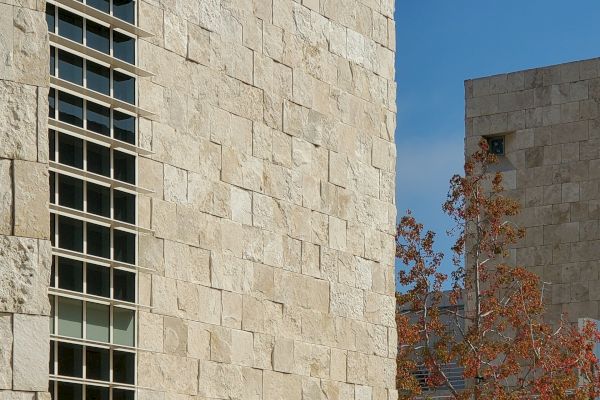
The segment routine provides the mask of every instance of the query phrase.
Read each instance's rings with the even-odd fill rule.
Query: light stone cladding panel
[[[48,71],[48,41],[44,1],[0,1],[0,399],[48,399],[49,320],[50,306],[47,293],[50,277],[51,253],[48,201],[49,197],[48,178],[48,142],[47,129],[49,76]]]
[[[394,73],[395,31],[392,0],[252,0],[242,1],[208,0],[167,2],[139,1],[139,26],[155,36],[139,39],[139,66],[156,75],[140,81],[140,106],[155,113],[139,122],[140,145],[154,152],[139,161],[140,185],[154,192],[140,199],[140,217],[155,234],[140,237],[140,301],[153,308],[140,313],[140,350],[138,362],[139,400],[174,398],[261,400],[297,399],[396,400],[395,377],[397,338],[394,316],[395,151],[394,136],[396,114]]]
[[[516,222],[526,230],[526,238],[511,250],[510,257],[513,262],[527,267],[541,276],[549,285],[545,299],[552,320],[565,312],[571,322],[583,317],[600,318],[600,75],[600,59],[582,61],[466,81],[466,154],[473,152],[481,136],[506,135],[506,156],[502,158],[501,164],[509,194],[521,203],[522,211]]]

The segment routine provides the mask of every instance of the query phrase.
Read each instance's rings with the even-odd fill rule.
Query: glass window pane
[[[135,356],[135,354],[133,353],[118,351],[113,351],[113,380],[116,382],[128,384],[134,384]]]
[[[55,54],[56,50],[55,48],[51,46],[50,49],[50,58],[49,71],[50,75],[54,76],[55,74]]]
[[[86,305],[86,333],[87,339],[104,342],[109,342],[109,330],[110,324],[109,311],[109,307],[105,305],[87,302]]]
[[[114,178],[128,183],[135,184],[135,156],[118,151],[114,151],[113,155],[114,169]]]
[[[59,8],[58,11],[58,31],[59,35],[77,42],[82,44],[83,38],[83,18],[77,15],[63,9]]]
[[[113,0],[113,14],[114,16],[123,20],[131,24],[134,24],[134,16],[135,4],[133,0]]]
[[[49,118],[51,118],[55,119],[56,117],[56,93],[55,89],[51,88],[49,91],[49,115],[48,113]]]
[[[107,0],[86,0],[86,4],[97,9],[106,13],[109,13],[110,11],[109,1]]]
[[[50,287],[56,287],[56,264],[57,258],[53,256],[52,259],[51,268]]]
[[[115,189],[113,193],[114,201],[114,218],[121,221],[130,223],[135,225],[135,205],[136,195],[116,190]]]
[[[58,373],[59,375],[83,378],[83,349],[81,345],[59,342],[57,355],[58,365]]]
[[[87,142],[87,167],[88,171],[102,175],[106,176],[110,176],[110,149],[95,143]]]
[[[113,342],[117,344],[129,346],[134,346],[134,336],[135,332],[134,319],[134,311],[117,307],[113,308]]]
[[[59,189],[58,193],[59,197],[59,205],[79,210],[83,210],[83,181],[66,175],[58,175]]]
[[[59,120],[76,126],[83,127],[83,99],[76,96],[71,95],[64,92],[60,92],[58,100]]]
[[[59,216],[59,247],[65,249],[81,252],[83,251],[83,222],[79,220],[63,216]]]
[[[133,104],[135,103],[135,78],[131,76],[115,71],[113,71],[113,96],[118,99]]]
[[[83,292],[83,263],[79,261],[60,257],[58,260],[59,272],[59,287],[63,289],[75,291],[79,292]]]
[[[63,382],[57,382],[57,396],[52,400],[82,400],[82,385],[73,383]],[[127,400],[134,400],[132,398]]]
[[[49,174],[49,187],[50,185],[49,192],[49,200],[51,204],[55,204],[55,183],[56,175],[52,170]]]
[[[60,78],[79,85],[83,85],[83,59],[70,53],[63,50],[59,49],[58,54],[58,73]]]
[[[113,272],[113,282],[114,298],[120,300],[131,302],[135,302],[135,274],[124,270],[114,269]]]
[[[87,76],[86,74],[87,87],[92,90],[108,95],[110,95],[110,69],[99,64],[89,61],[88,60],[86,64]]]
[[[110,297],[110,268],[93,264],[87,264],[87,293],[90,294],[105,297]]]
[[[55,297],[51,295],[49,296],[50,308],[50,322],[49,320],[50,333],[52,334],[56,333],[54,332],[55,308]]]
[[[135,144],[135,117],[117,111],[113,111],[113,118],[114,138],[128,143]]]
[[[50,219],[50,238],[52,246],[54,246],[56,245],[55,240],[56,236],[55,217],[56,217],[54,213],[53,215],[51,212]]]
[[[121,33],[113,31],[113,56],[131,64],[135,64],[135,39],[131,37]]]
[[[48,27],[49,32],[55,32],[55,8],[53,4],[47,3],[46,4],[46,20]]]
[[[134,400],[134,391],[122,389],[113,389],[113,393],[112,400]]]
[[[83,167],[83,140],[66,134],[60,133],[59,136],[59,163],[82,169]]]
[[[55,343],[54,341],[50,341],[50,348],[49,367],[49,374],[54,375],[55,373],[55,368],[54,370],[55,364]]]
[[[87,223],[87,254],[89,254],[101,257],[108,258],[110,257],[110,228],[107,227],[89,223]]]
[[[113,231],[114,239],[114,259],[126,263],[135,264],[135,234],[127,232],[121,231],[116,229]]]
[[[51,161],[55,161],[56,141],[56,133],[53,129],[48,131],[49,139],[49,158]]]
[[[87,185],[87,211],[91,213],[107,217],[110,217],[110,188],[88,182]]]
[[[110,52],[110,30],[109,28],[89,20],[86,20],[86,45],[89,47],[107,54]],[[108,1],[102,0],[95,0],[100,1],[108,3]]]
[[[103,387],[86,385],[86,400],[109,400],[109,388],[107,387]],[[89,365],[88,363],[88,367],[89,369]]]
[[[58,334],[71,337],[82,338],[82,301],[62,297],[58,297]],[[60,354],[59,356],[59,364],[60,362]]]
[[[109,379],[110,364],[109,351],[108,349],[97,348],[91,347],[87,347],[86,352],[86,373],[88,379],[101,380],[108,381]]]
[[[86,105],[87,109],[86,117],[87,123],[87,129],[91,131],[96,132],[110,137],[110,109],[95,103],[87,101]]]

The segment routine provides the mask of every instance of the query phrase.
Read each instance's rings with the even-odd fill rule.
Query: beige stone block
[[[275,290],[274,299],[279,302],[292,306],[297,306],[323,312],[329,312],[329,286],[327,282],[310,277],[301,275],[286,271],[275,270],[274,278],[275,284]]]
[[[195,395],[198,393],[198,361],[188,358],[179,356],[146,352],[138,352],[138,384],[146,388],[182,394]]]
[[[208,360],[210,357],[210,341],[211,335],[206,325],[198,322],[191,321],[186,325],[188,326],[187,339],[187,353],[188,357],[204,360]]]
[[[12,390],[12,363],[13,341],[13,327],[11,314],[0,314],[0,390]]]
[[[13,225],[13,199],[12,176],[12,164],[11,160],[0,160],[0,234],[9,235],[12,233]]]
[[[302,383],[300,377],[296,375],[285,374],[271,371],[263,371],[263,378],[264,389],[263,398],[265,400],[277,400],[281,399],[292,400],[302,400]]]
[[[330,216],[329,219],[329,247],[339,250],[346,250],[347,240],[347,222],[338,218]]]
[[[45,239],[49,239],[50,227],[48,213],[49,195],[48,178],[48,169],[47,165],[39,163],[16,160],[13,160],[13,167],[14,193],[14,234],[18,236],[31,237]]]
[[[311,376],[325,379],[329,378],[330,370],[330,351],[328,347],[301,342],[295,342],[294,347],[294,373],[304,376]]]
[[[254,275],[252,262],[235,257],[226,255],[222,255],[211,253],[210,267],[211,280],[211,284],[214,288],[226,290],[242,294],[248,293],[251,289]]]
[[[210,56],[210,32],[192,23],[188,22],[187,31],[188,35],[187,48],[187,59],[191,60],[200,64],[208,66],[210,64],[209,60]]]
[[[329,152],[329,182],[342,187],[347,187],[348,183],[348,160],[346,155],[341,154],[333,152]]]
[[[43,391],[47,390],[47,376],[49,357],[49,320],[47,316],[13,314],[13,352],[12,359],[13,375],[12,386],[13,390],[30,391]]]
[[[163,317],[160,315],[142,311],[138,312],[139,336],[139,346],[141,349],[155,352],[163,352]]]
[[[236,329],[241,329],[242,317],[242,297],[240,294],[226,291],[223,291],[222,294],[222,322],[223,326],[224,326]]]
[[[365,297],[365,315],[368,321],[372,323],[392,327],[395,323],[394,319],[395,301],[392,296],[382,295],[371,292],[366,292]]]
[[[169,278],[174,278],[187,281],[193,283],[197,283],[208,286],[210,283],[210,252],[206,250],[185,244],[164,240],[165,276]]]
[[[264,167],[262,161],[253,157],[238,152],[233,149],[227,147],[223,147],[223,162],[222,177],[223,181],[247,189],[254,191],[261,192],[264,187],[264,180],[263,175]]]
[[[331,350],[331,355],[330,376],[332,380],[344,382],[346,381],[347,373],[346,375],[347,367],[347,351],[333,348]]]
[[[47,37],[47,26],[44,21],[40,16],[39,11],[15,6],[13,16],[13,43],[14,49],[12,62],[14,66],[13,71],[15,81],[29,85],[46,87],[49,82],[49,75],[47,66],[49,65],[49,55]],[[32,103],[33,107],[38,103]],[[31,116],[36,117],[37,113]],[[43,113],[40,117],[44,118]]]
[[[265,370],[269,370],[273,369],[272,363],[274,347],[274,338],[273,336],[260,333],[254,333],[254,368]]]
[[[188,332],[188,326],[182,319],[170,317],[164,317],[164,329],[163,333],[164,353],[173,354],[183,356],[187,356]]]
[[[199,388],[199,395],[209,398],[263,400],[263,375],[262,371],[250,368],[206,361],[200,361],[199,366],[199,375],[202,379]]]
[[[166,201],[178,203],[187,203],[188,199],[188,176],[187,171],[165,164],[164,167],[164,198]]]
[[[287,373],[292,373],[294,368],[294,341],[290,339],[279,338],[275,340],[273,351],[273,368],[275,371]]]
[[[188,284],[181,282],[177,282],[177,303],[179,311],[179,315],[185,318],[213,324],[221,324],[222,308],[221,291],[214,289],[198,285]]]
[[[355,385],[355,399],[358,400],[372,400],[373,396],[373,388],[368,386],[359,385]]]
[[[174,52],[179,55],[185,57],[187,54],[188,45],[187,40],[188,40],[187,25],[186,21],[178,15],[168,12],[164,12],[164,36],[165,48]]]

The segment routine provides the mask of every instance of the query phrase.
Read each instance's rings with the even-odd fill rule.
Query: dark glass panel
[[[109,372],[110,368],[109,357],[109,350],[100,348],[88,347],[86,351],[86,361],[87,367],[86,369],[87,379],[101,380],[108,381],[109,379]]]
[[[114,204],[114,218],[121,221],[133,224],[135,224],[135,205],[136,195],[116,190],[113,192]]]
[[[114,237],[114,259],[118,261],[134,264],[135,262],[135,234],[114,229],[113,233]]]
[[[110,217],[110,188],[88,182],[87,185],[87,210],[88,212],[106,217]]]
[[[59,247],[65,249],[81,252],[83,251],[83,222],[75,219],[63,216],[59,216],[59,232]]]
[[[135,64],[135,39],[131,37],[120,33],[113,30],[113,56],[131,64]]]
[[[56,137],[56,132],[53,130],[49,130],[48,134],[49,136],[49,158],[51,161],[55,161]]]
[[[92,90],[108,95],[110,95],[110,69],[96,63],[87,60],[86,68],[87,72],[86,81],[87,87]]]
[[[113,155],[114,178],[128,183],[135,184],[135,156],[114,150]]]
[[[122,389],[113,389],[113,395],[112,400],[134,400],[134,391]]]
[[[55,48],[51,46],[50,49],[50,57],[49,72],[51,76],[54,76],[55,74]]]
[[[83,350],[81,345],[78,345],[69,343],[59,342],[57,355],[58,363],[58,375],[77,377],[81,378],[83,370]]]
[[[135,354],[133,353],[117,351],[113,351],[113,380],[116,382],[128,384],[134,384]]]
[[[50,341],[50,347],[49,366],[49,374],[54,375],[55,373],[54,367],[55,355],[55,343],[54,341]],[[52,382],[50,384],[52,388]]]
[[[113,14],[114,16],[123,20],[131,24],[134,24],[135,20],[134,21],[135,4],[133,0],[113,0]]]
[[[82,17],[60,8],[58,10],[58,32],[60,36],[70,39],[79,43],[83,43],[83,19]]]
[[[118,99],[129,103],[134,104],[135,102],[135,78],[131,76],[115,71],[113,73],[113,96]]]
[[[83,140],[63,133],[59,133],[59,163],[82,169],[83,167]]]
[[[51,204],[55,204],[55,180],[56,176],[55,172],[50,172],[49,175],[49,186],[50,184],[49,193],[49,200]]]
[[[49,32],[55,32],[55,8],[54,4],[46,3],[46,20],[48,27]]]
[[[106,267],[93,264],[87,264],[87,293],[90,294],[105,297],[110,297],[110,269]]]
[[[109,400],[109,388],[107,387],[103,387],[86,385],[86,400]],[[88,367],[89,369],[89,364]]]
[[[78,85],[83,85],[83,60],[82,58],[60,49],[58,51],[58,74],[59,78],[69,81]]]
[[[88,223],[87,226],[87,253],[93,255],[106,258],[110,258],[110,228],[94,224]]]
[[[107,0],[86,0],[86,4],[97,9],[106,13],[110,13],[110,8],[109,1]]]
[[[128,143],[135,144],[135,117],[117,111],[113,111],[113,118],[114,138]]]
[[[58,198],[59,196],[59,205],[79,210],[83,210],[83,181],[66,175],[59,175],[58,179],[59,183]]]
[[[83,292],[83,263],[80,261],[63,258],[59,258],[58,262],[59,272],[59,287],[63,289],[80,292]]]
[[[109,28],[89,20],[86,23],[86,45],[89,47],[107,54],[109,54],[110,50],[110,30]],[[103,1],[105,0],[98,0]]]
[[[135,274],[124,270],[114,269],[113,272],[113,282],[114,298],[120,300],[131,302],[135,302]]]
[[[86,114],[87,124],[87,129],[91,131],[96,132],[110,137],[110,109],[95,103],[88,101],[86,103],[87,110]]]
[[[48,113],[49,118],[51,118],[55,119],[56,117],[56,112],[55,114],[56,106],[56,93],[55,89],[51,88],[50,87],[48,99],[49,97],[49,115]]]
[[[57,382],[57,400],[82,400],[82,385],[73,383],[63,382]],[[130,400],[135,400],[131,398]]]
[[[50,217],[50,235],[51,245],[53,246],[57,245],[55,243],[55,214],[51,214]]]
[[[58,100],[59,120],[79,127],[83,127],[83,99],[64,92],[60,92]]]
[[[56,281],[55,277],[56,271],[56,257],[53,256],[52,258],[51,271],[50,283],[50,287],[56,287]]]
[[[102,175],[106,176],[110,176],[110,148],[102,146],[94,143],[88,142],[87,145],[87,167],[88,171]]]

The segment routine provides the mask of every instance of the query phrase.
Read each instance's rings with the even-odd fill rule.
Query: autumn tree
[[[402,291],[397,294],[398,311],[396,316],[399,336],[397,381],[401,399],[412,399],[421,396],[423,386],[436,390],[442,390],[454,399],[593,399],[600,395],[600,378],[593,350],[600,337],[592,321],[582,327],[570,325],[562,315],[556,322],[547,322],[544,306],[545,283],[535,274],[522,267],[507,263],[510,248],[524,237],[524,231],[512,222],[519,211],[519,204],[504,193],[501,173],[490,171],[497,158],[489,153],[487,142],[482,140],[478,150],[465,163],[464,174],[451,178],[449,194],[442,208],[457,224],[451,233],[457,239],[452,249],[455,269],[450,278],[438,271],[444,255],[434,250],[435,233],[424,229],[409,212],[401,220],[397,228],[396,256],[401,266],[398,279]],[[452,363],[464,369],[466,388],[457,388],[443,367]],[[420,383],[413,374],[418,365],[427,371],[426,378]],[[442,291],[447,282],[452,288],[449,294]],[[456,306],[461,298],[465,304],[464,309]],[[451,307],[441,307],[442,301],[449,303]]]

